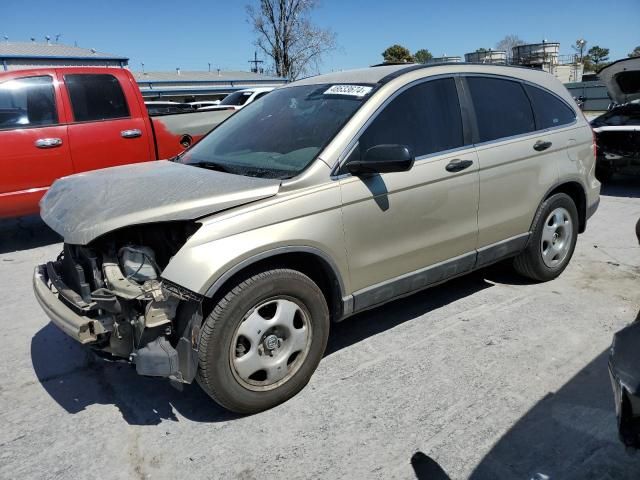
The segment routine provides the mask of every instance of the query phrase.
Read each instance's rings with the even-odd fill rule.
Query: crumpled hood
[[[610,96],[616,103],[621,104],[629,102],[633,100],[640,99],[640,57],[636,57],[616,61],[601,70],[598,74],[601,80],[605,83]]]
[[[130,225],[167,221],[194,219],[275,195],[279,191],[280,180],[240,176],[166,161],[155,161],[109,168],[78,174],[57,180],[40,202],[41,216],[45,223],[64,238],[66,243],[84,245],[106,233]]]

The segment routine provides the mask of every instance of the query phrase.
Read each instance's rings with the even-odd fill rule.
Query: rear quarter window
[[[103,74],[71,74],[65,76],[65,82],[71,101],[74,119],[79,122],[88,121],[95,121],[129,117],[129,111],[124,94],[119,82],[113,75]]]
[[[562,101],[554,95],[532,85],[524,84],[525,88],[531,100],[536,120],[537,129],[545,129],[569,124],[576,120],[576,115],[574,111]]]
[[[535,131],[535,125],[533,113],[529,100],[520,82],[506,79],[485,77],[467,77],[466,81],[469,88],[476,117],[479,137],[478,142],[485,142]]]

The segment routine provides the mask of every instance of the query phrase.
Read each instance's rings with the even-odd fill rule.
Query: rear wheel
[[[543,202],[536,214],[533,231],[527,247],[521,254],[514,259],[514,267],[521,274],[529,278],[539,281],[546,281],[554,279],[562,273],[568,264],[574,252],[578,231],[578,213],[574,201],[563,192],[552,196]]]
[[[295,270],[279,269],[257,274],[235,285],[218,303],[203,325],[200,343],[198,382],[211,397],[227,409],[244,414],[258,412],[282,403],[296,394],[306,385],[321,359],[326,346],[329,329],[329,313],[323,293],[310,278]]]

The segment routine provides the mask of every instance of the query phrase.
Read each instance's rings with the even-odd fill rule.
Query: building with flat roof
[[[219,99],[235,91],[255,87],[276,87],[288,83],[286,79],[254,72],[240,71],[222,71],[218,69],[207,71],[182,71],[178,68],[173,71],[149,72],[132,72],[146,100],[159,99],[181,101],[212,100]],[[0,71],[10,71],[35,68],[76,67],[105,67],[128,68],[129,58],[79,47],[49,42],[12,42],[5,40],[0,43]]]
[[[265,75],[253,72],[239,71],[223,71],[219,70],[205,71],[183,71],[176,69],[175,71],[163,72],[133,72],[135,78],[145,99],[160,99],[182,101],[217,99],[235,91],[255,87],[277,87],[288,83],[285,78]]]
[[[99,52],[94,49],[90,49],[49,42],[10,42],[6,40],[0,43],[0,71],[7,71],[45,67],[84,66],[107,67],[126,67],[129,61],[127,57]]]

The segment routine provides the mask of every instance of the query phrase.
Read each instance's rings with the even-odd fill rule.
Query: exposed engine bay
[[[86,320],[74,335],[101,354],[127,360],[135,364],[137,372],[142,375],[169,377],[176,382],[189,383],[194,379],[197,368],[197,340],[202,317],[200,296],[161,278],[161,274],[171,258],[197,229],[199,225],[192,222],[172,222],[168,224],[154,224],[125,228],[104,236],[86,246],[66,244],[56,261],[47,263],[45,274],[51,291],[57,293],[59,300],[76,314]]]

